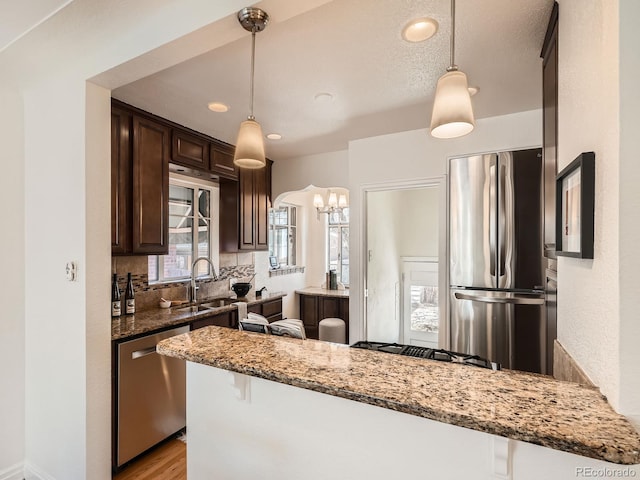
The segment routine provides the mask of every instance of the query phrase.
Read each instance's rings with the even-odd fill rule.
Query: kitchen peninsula
[[[188,466],[190,478],[234,478],[379,479],[425,472],[424,478],[453,478],[556,479],[574,478],[578,468],[620,470],[640,474],[640,436],[625,418],[615,413],[598,390],[542,376],[511,371],[496,371],[396,356],[312,340],[304,341],[210,327],[165,340],[158,345],[158,353],[187,360]],[[458,461],[462,451],[466,461]]]

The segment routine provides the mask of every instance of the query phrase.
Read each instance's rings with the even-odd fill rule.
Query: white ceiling
[[[448,0],[336,0],[285,21],[278,22],[278,11],[268,11],[273,20],[264,32],[257,35],[255,114],[265,133],[278,132],[284,137],[278,141],[266,140],[267,157],[276,159],[346,149],[348,141],[382,134],[428,127],[435,84],[449,63],[450,6]],[[541,108],[541,62],[539,55],[553,0],[458,0],[456,6],[456,63],[468,76],[470,85],[479,86],[481,90],[473,99],[476,118],[480,118]],[[241,38],[178,65],[114,90],[113,96],[136,106],[227,142],[234,143],[239,124],[248,114],[250,34],[246,32]],[[412,45],[401,39],[400,32],[408,20],[422,16],[434,17],[440,24],[439,32],[427,42]],[[222,114],[209,111],[206,105],[213,100],[230,104],[230,111]],[[321,104],[313,100],[320,91],[334,94],[333,101]]]
[[[2,51],[15,41],[43,22],[73,0],[28,0],[20,2],[16,2],[16,0],[0,0],[0,51]]]

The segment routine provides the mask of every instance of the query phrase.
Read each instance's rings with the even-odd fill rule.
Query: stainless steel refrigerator
[[[451,349],[457,352],[477,355],[499,363],[505,368],[542,373],[547,373],[547,347],[544,311],[544,275],[542,221],[542,158],[540,149],[533,149],[471,156],[451,159],[449,166],[449,191],[450,319]]]

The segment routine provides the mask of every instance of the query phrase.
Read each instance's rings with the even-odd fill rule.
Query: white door
[[[441,310],[439,303],[438,280],[438,264],[437,259],[413,259],[409,260],[403,259],[402,264],[402,333],[403,337],[401,343],[435,348],[439,348],[438,339],[440,326]]]

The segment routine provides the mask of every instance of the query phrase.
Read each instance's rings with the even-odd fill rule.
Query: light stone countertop
[[[332,290],[319,287],[307,287],[300,290],[296,290],[295,293],[305,295],[319,296],[336,297],[345,298],[349,298],[349,289],[341,290]]]
[[[158,344],[158,353],[348,399],[475,430],[543,446],[575,454],[621,464],[640,464],[640,436],[627,419],[614,411],[597,389],[559,381],[545,376],[506,370],[497,371],[351,348],[346,345],[310,340],[301,340],[239,331],[218,327],[207,327],[164,340]]]
[[[192,312],[187,309],[187,305],[171,307],[167,309],[156,308],[138,312],[133,315],[123,315],[117,319],[112,319],[112,340],[125,340],[136,336],[166,329],[170,327],[178,327],[195,321],[238,309],[235,305],[231,304],[200,312]],[[284,292],[275,292],[271,293],[264,293],[261,297],[257,297],[252,292],[242,299],[233,299],[239,302],[246,302],[248,306],[266,302],[286,296]],[[197,303],[205,303],[209,301],[215,301],[215,299],[204,299]]]

